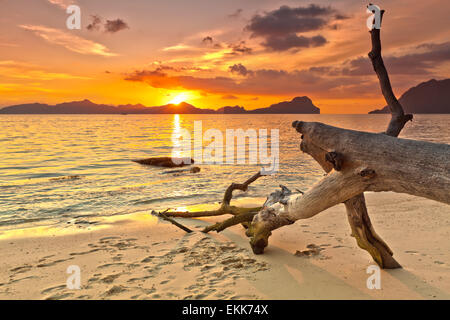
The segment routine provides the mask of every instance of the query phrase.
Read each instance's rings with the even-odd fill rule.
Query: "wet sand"
[[[381,289],[368,289],[366,268],[374,264],[367,252],[358,248],[355,240],[351,237],[344,206],[339,205],[314,217],[274,231],[264,255],[257,256],[252,253],[242,227],[236,226],[219,234],[187,233],[166,222],[160,221],[146,212],[105,219],[101,225],[89,227],[73,226],[62,229],[42,227],[0,234],[0,299],[450,299],[450,207],[433,201],[410,196],[391,193],[368,193],[366,197],[371,218],[378,233],[390,246],[396,258],[405,268],[396,270],[381,270]],[[81,273],[81,289],[68,289],[66,283],[68,277],[67,268],[72,265],[79,266]],[[200,231],[205,225],[222,220],[225,216],[201,219],[179,219],[183,224]]]

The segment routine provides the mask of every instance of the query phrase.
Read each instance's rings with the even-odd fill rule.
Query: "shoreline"
[[[449,207],[433,201],[407,195],[390,193],[368,193],[366,197],[370,216],[377,231],[390,246],[403,269],[381,271],[381,290],[367,288],[367,267],[375,264],[367,252],[357,247],[355,240],[351,237],[344,206],[336,206],[310,219],[300,221],[275,231],[269,240],[269,246],[263,255],[253,255],[242,226],[235,226],[219,234],[213,233],[206,235],[199,232],[187,234],[169,223],[161,221],[147,213],[139,213],[113,218],[90,230],[62,233],[55,229],[39,230],[32,235],[20,232],[0,240],[0,299],[450,299],[450,278]],[[81,271],[81,290],[71,290],[66,287],[67,269],[71,265],[78,265]],[[181,219],[183,224],[195,230],[201,230],[205,225],[223,220],[225,216],[197,219]],[[295,256],[295,251],[315,251],[309,256]]]

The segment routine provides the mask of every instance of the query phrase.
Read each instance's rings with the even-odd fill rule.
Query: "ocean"
[[[103,216],[108,216],[169,208],[179,209],[189,205],[218,202],[222,199],[224,191],[231,182],[241,183],[261,169],[261,164],[200,164],[201,173],[166,173],[172,169],[146,166],[135,163],[133,159],[164,156],[172,156],[172,133],[183,128],[193,132],[194,121],[202,121],[203,132],[213,128],[225,133],[226,129],[279,129],[279,173],[261,178],[251,185],[246,193],[235,191],[235,197],[265,197],[281,184],[293,189],[306,190],[323,175],[323,171],[314,160],[299,150],[300,136],[291,126],[293,120],[316,121],[345,128],[375,132],[385,131],[390,115],[297,115],[0,115],[0,230],[33,226],[54,225],[77,222],[89,223]],[[415,115],[413,122],[407,124],[400,137],[444,143],[450,143],[450,115]],[[203,145],[208,145],[209,141],[203,141]]]

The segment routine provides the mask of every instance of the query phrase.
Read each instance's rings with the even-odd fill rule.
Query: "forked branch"
[[[207,233],[211,231],[220,232],[231,226],[242,223],[245,228],[253,220],[254,215],[258,213],[261,207],[255,207],[251,208],[232,206],[230,205],[234,191],[236,190],[247,191],[249,185],[264,175],[258,172],[241,184],[233,183],[226,189],[221,205],[217,210],[203,211],[172,211],[164,212],[164,217],[177,217],[190,218],[201,217],[216,216],[228,214],[234,215],[235,216],[226,220],[204,228],[202,232]]]
[[[365,190],[361,190],[362,192],[347,199],[343,199],[346,207],[349,222],[352,230],[352,234],[356,239],[359,246],[368,251],[376,262],[383,268],[396,268],[400,267],[397,261],[392,257],[393,253],[386,243],[378,236],[373,227],[369,218],[363,192]],[[405,114],[403,108],[395,96],[393,92],[388,74],[381,55],[381,48],[380,31],[384,10],[380,11],[380,28],[374,28],[370,31],[371,37],[372,49],[368,54],[375,72],[379,80],[381,90],[391,113],[391,119],[385,133],[390,136],[397,137],[407,122],[412,120],[413,116],[409,114]],[[328,173],[334,171],[349,170],[348,155],[341,151],[337,153],[335,145],[327,146],[321,145],[320,141],[323,136],[319,137],[312,133],[305,138],[303,133],[302,137],[301,150],[311,155],[322,167]],[[255,218],[248,233],[252,238],[251,243],[252,247],[256,253],[261,253],[263,249],[267,244],[267,239],[270,234],[271,224],[258,223],[258,219],[265,215],[260,213]],[[359,159],[353,159],[353,165],[356,164]],[[264,213],[268,208],[263,208],[261,212]],[[298,201],[302,202],[305,200],[298,198]],[[315,190],[315,186],[308,193]],[[279,221],[286,221],[280,217]]]

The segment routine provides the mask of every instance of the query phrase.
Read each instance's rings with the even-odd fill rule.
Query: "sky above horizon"
[[[141,104],[152,106],[185,101],[201,108],[216,108],[239,105],[251,110],[299,96],[309,96],[322,113],[366,113],[385,104],[367,54],[370,50],[370,37],[366,23],[368,16],[365,2],[357,0],[324,1],[274,0],[170,0],[0,0],[0,107],[22,103],[38,102],[52,104],[75,100],[88,99],[97,103],[114,104]],[[419,1],[391,0],[374,3],[386,10],[381,31],[384,58],[397,98],[409,88],[427,80],[450,78],[450,29],[448,24],[450,13],[450,2],[442,0]],[[66,27],[66,7],[72,3],[81,8],[81,30],[71,30]]]

